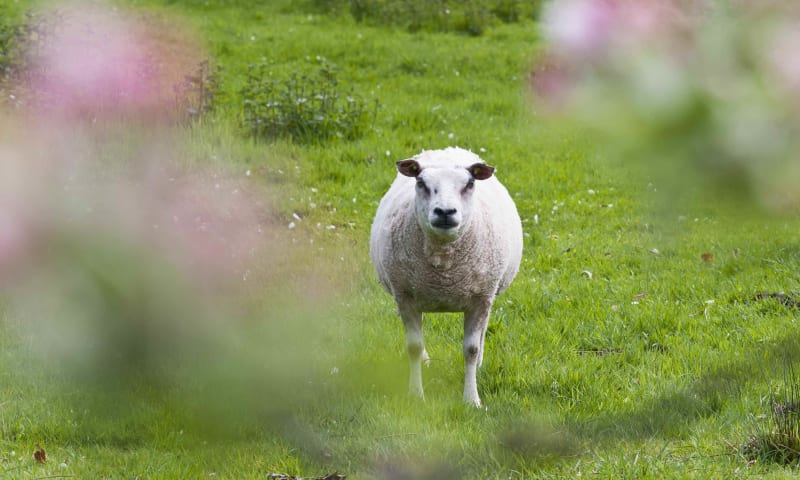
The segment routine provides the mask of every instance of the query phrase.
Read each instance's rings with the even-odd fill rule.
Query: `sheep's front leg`
[[[421,370],[422,361],[429,362],[429,357],[424,347],[422,328],[422,312],[409,303],[398,299],[398,306],[404,326],[406,338],[406,348],[409,359],[409,392],[417,397],[424,398]]]
[[[484,350],[485,338],[486,332],[488,328],[488,315],[487,320],[484,324],[481,334],[480,338],[479,355],[477,365],[478,368],[482,367],[485,349]]]
[[[464,328],[463,351],[465,362],[464,401],[475,406],[480,407],[481,403],[477,388],[477,369],[483,358],[483,342],[487,325],[492,302],[489,299],[481,302],[475,307],[465,312],[464,317]]]

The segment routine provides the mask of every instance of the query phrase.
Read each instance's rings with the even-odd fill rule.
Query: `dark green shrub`
[[[287,138],[300,143],[320,143],[333,138],[352,139],[359,137],[373,124],[378,102],[368,103],[353,92],[343,94],[333,69],[325,64],[315,73],[292,74],[287,78],[273,78],[266,64],[249,66],[245,86],[241,92],[245,125],[253,136],[266,139]]]
[[[526,0],[495,0],[491,2],[490,9],[492,13],[500,20],[505,23],[514,23],[526,18],[537,18],[541,2]]]

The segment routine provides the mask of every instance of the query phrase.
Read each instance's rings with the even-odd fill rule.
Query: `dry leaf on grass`
[[[38,444],[35,445],[35,450],[33,456],[37,463],[42,464],[46,462],[46,453],[44,449]]]

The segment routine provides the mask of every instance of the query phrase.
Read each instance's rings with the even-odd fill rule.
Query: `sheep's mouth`
[[[459,226],[459,222],[454,220],[446,219],[436,220],[431,222],[431,226],[439,230],[448,231],[455,229]]]

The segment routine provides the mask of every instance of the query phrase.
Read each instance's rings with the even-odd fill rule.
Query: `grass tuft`
[[[786,465],[797,465],[800,461],[800,383],[790,367],[787,372],[787,379],[782,398],[773,398],[771,402],[771,427],[770,431],[754,434],[749,441],[743,448],[745,456],[751,460]]]
[[[175,98],[175,107],[179,117],[185,122],[197,121],[202,116],[211,112],[215,105],[215,101],[218,91],[219,66],[212,66],[210,60],[204,60],[198,64],[194,71],[184,76],[182,80],[173,85],[173,90]]]
[[[41,14],[31,11],[23,12],[11,5],[0,4],[0,105],[7,102],[13,105],[19,104],[19,89],[14,86],[25,78],[28,67],[27,52],[36,52],[41,49],[46,37],[46,33],[51,30],[54,20],[54,16]]]

